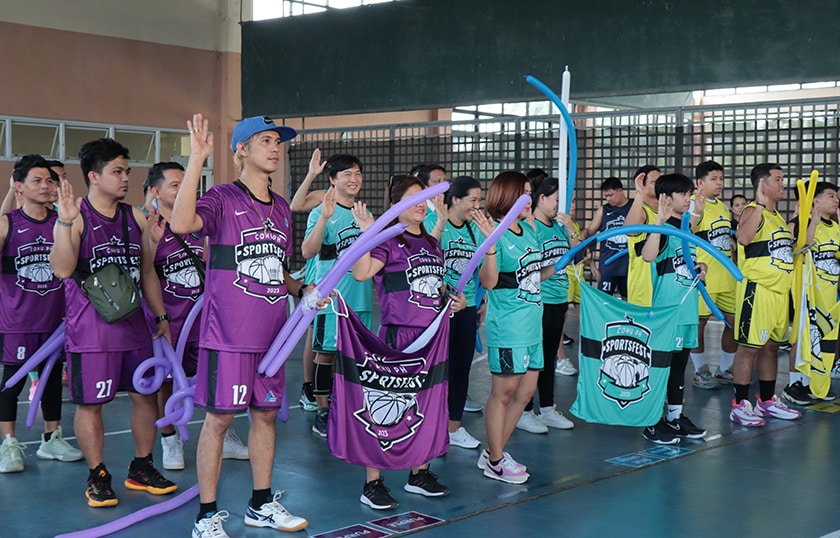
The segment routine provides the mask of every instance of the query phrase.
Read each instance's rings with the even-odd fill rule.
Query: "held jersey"
[[[445,273],[443,253],[437,240],[430,236],[417,236],[406,232],[386,241],[372,250],[370,254],[372,258],[385,264],[374,277],[381,311],[381,324],[403,327],[428,327],[435,318],[446,299],[442,293]]]
[[[698,236],[712,244],[726,256],[731,258],[733,244],[730,212],[722,201],[718,199],[706,199],[703,213],[694,232]],[[734,290],[735,286],[734,277],[717,261],[703,249],[697,249],[697,261],[706,264],[708,268],[705,280],[705,286],[710,293]],[[693,201],[695,196],[691,196]]]
[[[542,255],[535,231],[525,220],[519,222],[521,230],[518,234],[509,229],[500,237],[496,245],[496,261],[499,274],[497,284],[493,289],[487,291],[488,305],[486,320],[486,332],[488,346],[498,348],[515,348],[536,345],[542,341],[542,304],[540,276],[542,264]],[[485,263],[494,263],[491,257]]]
[[[599,269],[602,280],[612,276],[626,276],[628,269],[628,258],[623,256],[607,266],[603,264],[614,255],[628,248],[628,237],[624,235],[618,235],[600,242],[599,263]],[[624,225],[625,219],[633,203],[629,202],[622,206],[603,205],[601,225],[599,229],[601,232]]]
[[[696,253],[694,245],[690,246],[690,253],[687,259],[683,250],[681,241],[678,237],[660,235],[663,244],[657,257],[651,265],[652,272],[653,296],[652,306],[658,307],[679,306],[676,325],[698,325],[698,313],[699,303],[698,292],[693,284],[690,268],[696,265]],[[667,224],[676,228],[680,228],[680,220],[672,217]]]
[[[840,262],[837,257],[840,253],[840,224],[830,219],[820,219],[815,231],[814,244],[810,251],[813,257],[815,273],[814,283],[817,294],[817,307],[826,313],[837,303],[838,285],[840,278]]]
[[[446,266],[445,281],[449,289],[453,292],[467,265],[474,256],[477,246],[483,242],[484,237],[475,224],[466,221],[460,226],[454,225],[451,221],[447,221],[441,237],[441,246],[443,250],[445,268]],[[463,293],[467,301],[467,307],[475,306],[476,287],[475,285],[476,277],[474,274],[467,283]]]
[[[639,234],[634,236],[628,236],[628,248],[629,252],[627,288],[628,292],[628,302],[642,306],[652,306],[652,284],[651,277],[652,273],[648,263],[642,258],[641,252],[648,234]],[[643,203],[646,221],[642,224],[655,224],[659,213]]]
[[[96,211],[85,197],[82,201],[80,215],[84,223],[84,229],[81,235],[76,271],[79,275],[86,276],[110,263],[117,263],[128,269],[139,289],[141,250],[141,230],[134,218],[131,205],[118,202],[115,215],[109,218]],[[151,339],[142,308],[123,320],[109,324],[100,316],[76,282],[69,278],[64,287],[66,303],[65,348],[71,352],[115,352],[139,349],[150,345]],[[128,223],[129,257],[126,259],[123,219]]]
[[[544,224],[539,219],[535,219],[535,224],[537,228],[537,236],[541,251],[541,267],[554,266],[560,258],[568,252],[570,246],[567,230],[555,220],[551,218],[551,225]],[[542,300],[548,304],[560,304],[568,302],[569,278],[567,272],[567,268],[555,273],[547,280],[541,283]]]
[[[2,260],[2,275],[0,279],[0,333],[6,334],[19,333],[50,333],[59,325],[64,315],[65,299],[62,287],[63,281],[55,276],[50,265],[49,257],[53,247],[53,228],[58,214],[50,210],[44,220],[39,221],[30,217],[19,208],[6,214],[9,222],[8,232],[0,256]]]
[[[325,225],[315,272],[315,282],[319,282],[333,266],[338,258],[352,245],[361,233],[360,229],[353,216],[350,208],[337,203],[333,215]],[[352,278],[352,271],[348,271],[337,284],[336,289],[340,292],[351,309],[357,312],[372,312],[372,287],[370,281],[359,282]],[[323,206],[319,205],[310,212],[307,222],[306,236],[308,236],[320,218]]]
[[[205,300],[202,316],[200,346],[210,349],[235,352],[257,353],[266,351],[287,318],[287,289],[284,272],[284,263],[292,251],[291,212],[286,200],[271,191],[272,203],[266,203],[255,199],[238,183],[215,185],[197,201],[196,212],[203,221],[202,233],[208,236],[210,257],[205,284]]]
[[[199,296],[203,293],[203,285],[193,259],[167,224],[156,251],[154,266],[160,282],[165,311],[172,317],[169,324],[173,342],[177,342],[184,322]],[[204,260],[204,238],[196,234],[179,235],[180,239],[185,243],[199,260]],[[200,321],[193,324],[188,341],[194,342],[199,339]]]
[[[754,237],[750,244],[746,246],[738,244],[738,264],[745,278],[759,284],[776,293],[789,293],[793,279],[793,237],[784,220],[778,211],[763,209],[761,221]],[[746,206],[759,210],[754,201]]]

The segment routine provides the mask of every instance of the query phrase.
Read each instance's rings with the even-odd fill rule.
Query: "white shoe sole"
[[[521,475],[510,477],[500,476],[493,472],[488,465],[483,472],[484,476],[493,479],[507,483],[512,484],[521,484],[525,482],[529,479],[529,474],[525,473]]]
[[[363,494],[360,498],[360,502],[366,505],[375,510],[390,510],[395,509],[399,507],[399,503],[395,503],[391,505],[376,505],[369,499],[365,496]]]

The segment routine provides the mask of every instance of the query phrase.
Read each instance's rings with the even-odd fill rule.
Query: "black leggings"
[[[553,304],[544,303],[544,309],[542,319],[544,367],[539,373],[537,385],[540,407],[550,407],[554,405],[555,364],[555,358],[562,341],[565,318],[569,303]],[[534,407],[532,399],[527,405],[524,411],[532,411]]]
[[[40,383],[46,382],[40,405],[44,421],[59,421],[61,417],[62,391],[62,385],[61,381],[64,361],[56,361],[48,380],[41,379]],[[27,377],[27,375],[12,387],[6,390],[0,391],[0,422],[15,422],[17,417],[18,398],[23,390]],[[21,365],[12,365],[4,364],[1,388],[6,384],[7,380],[20,370]],[[43,370],[43,362],[38,369],[39,373]]]
[[[471,366],[475,351],[477,322],[477,310],[475,306],[471,306],[455,314],[450,321],[449,354],[449,391],[448,396],[449,420],[460,422],[462,418],[464,406],[467,398]]]
[[[682,350],[672,352],[671,365],[667,385],[667,404],[672,405],[682,405],[684,398],[685,372],[690,352],[687,348]]]

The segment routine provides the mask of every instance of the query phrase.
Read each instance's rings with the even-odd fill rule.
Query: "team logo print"
[[[626,321],[608,323],[605,328],[605,337],[601,343],[601,364],[598,384],[605,397],[613,401],[623,409],[635,402],[642,400],[645,394],[650,391],[649,376],[652,354],[649,344],[651,333],[649,329],[634,322],[632,318],[626,316]]]
[[[426,366],[426,358],[419,358],[406,361],[401,361],[379,355],[365,353],[365,357],[362,363],[357,365],[364,396],[364,408],[354,412],[354,417],[365,425],[365,431],[377,439],[383,451],[387,451],[395,445],[412,437],[425,418],[419,411],[416,396],[425,383],[428,374],[425,370],[415,374],[408,374],[408,367]],[[370,366],[375,363],[375,369]]]
[[[450,240],[444,251],[444,261],[446,269],[453,281],[457,281],[466,269],[470,260],[475,254],[475,246],[465,241],[463,237],[459,237],[455,240]]]
[[[771,259],[770,264],[790,274],[793,269],[793,257],[790,232],[786,230],[777,230],[771,233],[771,238],[768,242],[768,251]]]
[[[694,287],[694,280],[690,272],[690,268],[686,262],[683,252],[682,247],[678,247],[674,256],[672,259],[673,268],[676,278],[677,283],[685,287]],[[691,255],[690,259],[693,268],[695,264],[693,252]]]
[[[835,286],[840,276],[840,264],[836,257],[840,248],[832,239],[830,242],[819,245],[818,251],[813,252],[814,264],[817,276],[821,279]]]
[[[556,236],[544,242],[542,246],[542,266],[554,265],[569,250],[567,242]]]
[[[828,333],[833,329],[837,322],[830,314],[816,307],[811,307],[808,309],[809,321],[810,355],[808,360],[812,372],[816,374],[825,376],[833,365],[834,353],[834,347],[833,342],[825,342],[830,345],[827,350],[823,350],[823,340]],[[823,356],[824,354],[829,357],[829,361],[824,361]]]
[[[604,245],[610,249],[617,251],[627,248],[627,235],[622,234],[609,238],[604,241]],[[617,215],[613,220],[606,224],[605,230],[609,230],[615,228],[623,226],[625,219],[625,215]]]
[[[336,248],[336,257],[340,257],[342,253],[352,245],[360,234],[362,232],[355,221],[348,226],[337,233],[338,239],[335,246]]]
[[[182,249],[167,256],[166,264],[163,267],[163,273],[166,283],[164,290],[176,297],[190,299],[195,301],[202,292],[202,284],[198,271],[192,258],[185,250]],[[200,260],[203,256],[203,248],[194,248],[193,252]]]
[[[89,262],[90,272],[92,273],[105,266],[111,263],[116,263],[128,269],[131,276],[135,283],[139,285],[140,279],[140,246],[137,244],[130,243],[128,251],[130,255],[128,260],[126,257],[126,250],[122,239],[112,236],[109,242],[95,247],[91,250],[93,255]]]
[[[711,223],[706,238],[709,242],[719,250],[725,253],[729,256],[731,255],[732,241],[732,237],[731,222],[722,216],[718,216],[718,218]]]
[[[36,293],[41,296],[61,288],[62,280],[55,278],[49,262],[49,257],[53,244],[46,242],[44,237],[39,236],[34,242],[18,247],[18,253],[14,260],[17,277],[16,284],[24,291]]]
[[[264,226],[242,231],[240,243],[235,249],[235,260],[237,264],[238,277],[234,284],[244,290],[247,295],[264,299],[271,304],[275,303],[287,295],[283,271],[283,263],[287,238],[285,234],[275,229],[271,221],[267,220]]]
[[[421,253],[408,257],[408,268],[405,272],[410,291],[409,301],[423,308],[437,309],[440,305],[442,300],[441,292],[445,270],[440,257],[421,248]]]
[[[541,289],[540,284],[541,262],[541,253],[528,247],[524,255],[518,259],[519,267],[515,272],[518,285],[518,298],[526,302],[537,304],[541,304]]]

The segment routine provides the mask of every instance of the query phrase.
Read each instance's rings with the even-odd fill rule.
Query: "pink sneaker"
[[[30,385],[29,395],[28,398],[30,402],[32,401],[35,395],[38,386],[39,380],[40,379],[32,379]]]
[[[525,482],[529,479],[529,474],[521,470],[517,463],[511,461],[506,455],[495,467],[490,461],[487,462],[483,473],[486,477],[512,484],[520,484]]]
[[[489,460],[489,449],[484,449],[481,453],[477,462],[477,467],[482,470],[485,469]],[[516,470],[523,472],[527,471],[527,466],[524,465],[518,462],[507,452],[503,452],[504,458],[508,460],[511,464],[518,468]]]
[[[764,402],[756,394],[757,402],[755,412],[757,416],[770,417],[785,420],[794,420],[801,417],[801,412],[789,408],[775,395],[768,401]]]
[[[746,427],[758,427],[763,426],[767,423],[763,419],[756,415],[750,402],[746,399],[737,404],[733,398],[732,403],[732,408],[730,414],[730,420]]]

